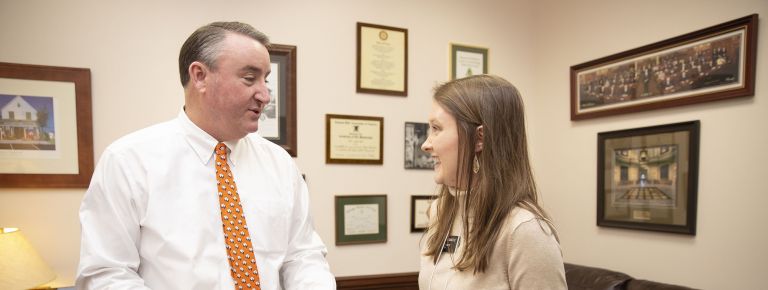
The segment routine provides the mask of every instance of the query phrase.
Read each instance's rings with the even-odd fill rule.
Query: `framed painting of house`
[[[667,232],[696,235],[696,219],[699,143],[699,120],[673,124],[598,133],[598,158],[597,225],[601,226]]]
[[[0,63],[0,187],[19,188],[45,187],[50,188],[84,188],[88,186],[94,168],[91,105],[90,69],[6,63]]]

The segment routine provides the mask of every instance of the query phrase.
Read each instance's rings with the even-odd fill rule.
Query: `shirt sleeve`
[[[295,203],[291,218],[291,237],[286,258],[281,269],[281,283],[286,290],[301,289],[316,289],[321,290],[326,289],[331,290],[336,288],[335,278],[330,271],[329,266],[325,258],[327,251],[325,246],[319,236],[314,229],[309,211],[309,198],[307,186],[300,174],[294,167],[294,179]]]
[[[136,182],[137,176],[133,176],[125,163],[121,162],[119,156],[107,149],[104,153],[93,175],[90,186],[86,192],[80,208],[79,214],[81,226],[81,246],[80,261],[76,282],[76,289],[148,289],[137,272],[140,261],[138,246],[140,235],[140,229],[139,220],[142,215],[133,194],[140,188]]]
[[[506,245],[509,252],[508,281],[512,289],[567,289],[562,256],[559,245],[547,224],[537,219],[532,219],[520,224],[513,232]]]

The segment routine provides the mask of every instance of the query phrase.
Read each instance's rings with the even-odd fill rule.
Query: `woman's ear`
[[[477,127],[476,132],[476,137],[475,152],[481,152],[483,149],[483,135],[484,137],[483,130],[483,126],[481,125]]]
[[[205,92],[206,86],[206,79],[209,71],[207,66],[201,62],[195,61],[190,64],[188,68],[188,72],[190,77],[189,81],[193,88],[197,90],[201,93]]]

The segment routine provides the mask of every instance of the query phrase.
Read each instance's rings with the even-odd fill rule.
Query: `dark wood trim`
[[[418,272],[407,272],[405,273],[399,273],[355,276],[336,277],[337,289],[377,289],[400,290],[418,290]]]

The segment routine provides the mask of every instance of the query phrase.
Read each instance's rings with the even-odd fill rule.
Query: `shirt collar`
[[[213,160],[214,149],[218,141],[191,121],[184,110],[182,109],[177,118],[183,130],[183,135],[190,146],[199,158],[201,163],[206,165]],[[231,141],[224,141],[225,145],[229,148],[229,160],[230,166],[235,166],[237,162],[236,160],[238,154],[236,154],[238,145],[242,139]]]

